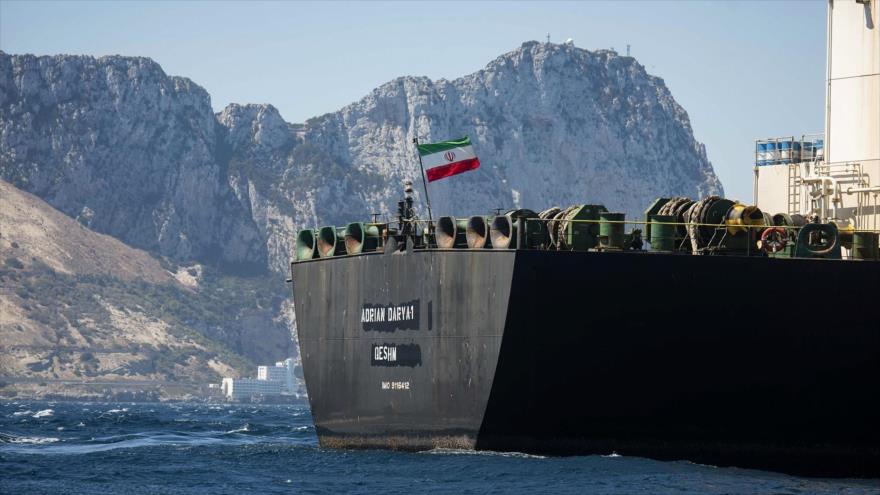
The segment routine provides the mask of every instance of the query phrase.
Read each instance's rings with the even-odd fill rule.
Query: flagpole
[[[418,137],[413,138],[413,142],[416,146],[416,150],[419,161],[420,168],[424,189],[426,202],[428,211],[429,221],[429,233],[433,225],[431,204],[428,192],[426,175],[424,169],[420,153],[418,149]]]

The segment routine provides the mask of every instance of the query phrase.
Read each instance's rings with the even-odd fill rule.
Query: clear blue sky
[[[335,110],[366,95],[373,88],[402,74],[452,79],[476,71],[492,59],[528,40],[543,39],[548,32],[557,43],[571,36],[577,46],[588,49],[615,47],[621,54],[632,44],[632,54],[653,74],[664,78],[674,97],[688,111],[698,140],[706,143],[708,154],[730,197],[751,200],[754,138],[821,131],[824,127],[825,1],[749,2],[692,1],[670,2],[453,2],[441,3],[371,2],[323,2],[49,2],[0,0],[0,49],[13,54],[115,54],[148,56],[159,62],[168,74],[187,76],[208,90],[217,111],[229,103],[273,103],[287,121],[296,122]]]

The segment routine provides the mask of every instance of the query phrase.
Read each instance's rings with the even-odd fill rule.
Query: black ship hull
[[[461,249],[339,257],[291,264],[297,324],[305,378],[318,437],[322,446],[409,449],[458,448],[557,454],[618,454],[758,468],[818,476],[880,476],[880,326],[874,312],[880,280],[880,263],[612,252],[569,252]]]

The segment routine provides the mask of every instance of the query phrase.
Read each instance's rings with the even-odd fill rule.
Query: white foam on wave
[[[236,429],[225,432],[228,434],[237,433],[247,432],[250,431],[249,428],[249,424],[246,423],[243,427]]]
[[[621,455],[615,452],[610,453],[612,454],[607,455],[603,455],[600,457],[609,458],[618,458],[622,457]]]
[[[36,445],[52,443],[60,441],[60,438],[50,437],[13,437],[9,439],[9,443],[24,444],[32,444]]]
[[[32,415],[33,413],[34,412],[30,410],[27,410],[23,411],[18,411],[13,413],[12,416],[15,417],[26,415]]]
[[[128,412],[129,409],[127,408],[123,408],[119,409],[111,409],[105,412],[108,414],[112,414],[119,413]]]
[[[517,452],[501,452],[486,450],[454,449],[446,448],[434,448],[434,449],[418,452],[421,454],[446,455],[466,455],[485,456],[532,459],[546,459],[546,456],[536,455]]]
[[[33,418],[37,418],[48,417],[52,416],[54,414],[54,410],[52,409],[45,409],[37,412],[32,415]]]

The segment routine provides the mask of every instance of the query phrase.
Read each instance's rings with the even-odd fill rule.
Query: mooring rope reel
[[[559,207],[553,206],[539,213],[539,218],[546,223],[547,229],[546,229],[549,235],[549,241],[551,247],[555,246],[556,242],[555,236],[556,236],[555,228],[555,224],[552,220],[562,211]]]
[[[687,236],[687,231],[685,225],[687,222],[686,214],[695,201],[687,197],[680,197],[674,197],[664,204],[660,209],[657,214],[667,216],[672,216],[676,218],[675,222],[681,223],[675,227],[678,234],[681,238]]]
[[[693,252],[697,252],[702,247],[708,244],[709,238],[705,229],[698,224],[705,224],[710,208],[717,202],[723,198],[713,195],[698,201],[693,204],[688,210],[687,231],[690,238]]]

